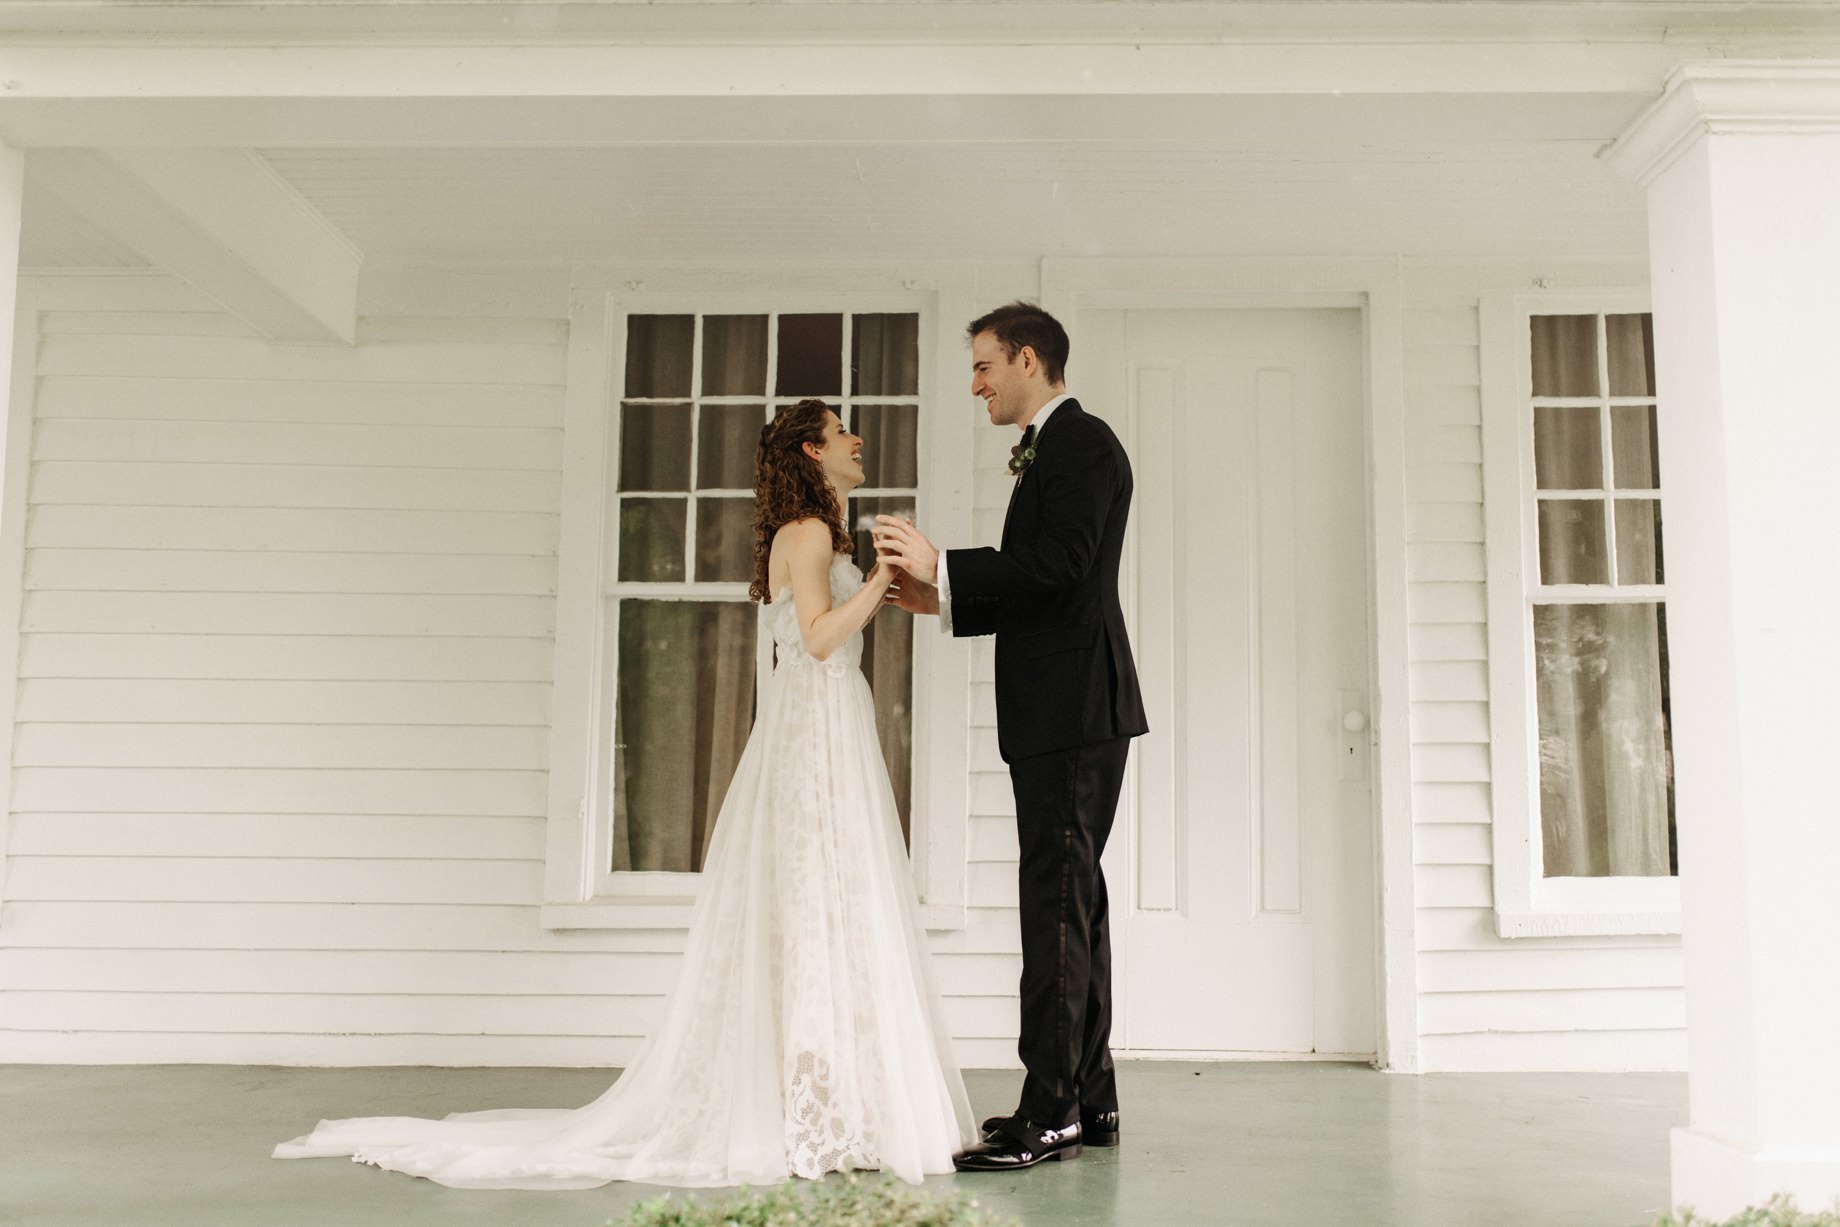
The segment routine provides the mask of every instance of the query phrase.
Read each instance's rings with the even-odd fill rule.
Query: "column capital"
[[[1840,134],[1840,60],[1686,61],[1671,71],[1661,97],[1636,118],[1602,154],[1620,172],[1646,186],[1661,174],[1702,134]]]

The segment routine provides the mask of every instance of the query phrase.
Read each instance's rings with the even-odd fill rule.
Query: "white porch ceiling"
[[[638,261],[1033,259],[1047,255],[1366,255],[1642,258],[1643,196],[1598,158],[1680,59],[1840,51],[1840,4],[1784,0],[1438,0],[1422,3],[1238,0],[991,4],[982,0],[667,0],[265,0],[229,5],[213,0],[0,0],[0,140],[23,148],[250,149],[367,262],[506,265]],[[34,267],[122,267],[140,257],[39,189],[28,193],[23,257]]]
[[[772,255],[805,259],[1033,257],[1044,254],[1457,253],[1640,254],[1645,230],[1641,191],[1594,160],[1595,142],[1394,144],[1338,149],[1193,141],[1153,143],[704,145],[574,149],[268,151],[265,155],[283,178],[371,258],[439,262],[561,262],[628,259],[727,261]]]

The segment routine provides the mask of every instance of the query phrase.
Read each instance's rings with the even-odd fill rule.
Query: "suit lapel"
[[[1010,529],[1018,497],[1034,466],[1032,463],[1030,468],[1014,479],[1010,498],[1007,507],[1000,548],[1007,548],[1010,540]],[[1064,417],[1082,412],[1077,399],[1069,398],[1055,410],[1049,424],[1059,422],[1064,425]],[[1035,463],[1039,463],[1041,456],[1041,441],[1046,435],[1045,427],[1039,433],[1036,441],[1037,459]]]
[[[1005,519],[1001,537],[1001,543],[1000,548],[1007,548],[1010,540],[1010,526],[1022,482],[1026,475],[1014,478],[1010,498],[1007,505]]]

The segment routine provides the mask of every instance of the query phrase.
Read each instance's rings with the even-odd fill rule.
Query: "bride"
[[[608,1092],[578,1110],[508,1109],[459,1113],[440,1119],[385,1117],[322,1121],[312,1133],[275,1147],[278,1159],[339,1155],[460,1188],[580,1189],[620,1180],[693,1187],[772,1183],[846,1169],[885,1169],[908,1181],[952,1170],[952,1155],[974,1139],[970,1109],[931,976],[897,813],[861,668],[861,630],[884,602],[902,601],[892,568],[878,563],[866,582],[851,560],[842,507],[862,480],[861,443],[821,401],[806,400],[782,411],[762,431],[756,458],[757,539],[751,595],[776,646],[776,665],[714,829],[679,976],[660,1024]]]

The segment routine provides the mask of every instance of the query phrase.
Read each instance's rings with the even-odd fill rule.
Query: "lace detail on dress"
[[[793,664],[810,666],[822,669],[834,676],[843,676],[851,671],[860,669],[862,650],[862,634],[858,632],[833,652],[826,661],[817,661],[805,648],[790,587],[785,587],[774,595],[772,602],[761,606],[763,624],[775,643],[777,667]],[[829,575],[833,605],[842,603],[861,589],[865,580],[849,556],[840,554],[834,557]]]
[[[845,1089],[834,1077],[831,1062],[813,1051],[798,1053],[787,1094],[786,1124],[788,1159],[793,1174],[814,1179],[829,1171],[880,1168],[880,1161],[868,1142],[874,1125],[865,1117],[861,1103],[850,1103]]]

